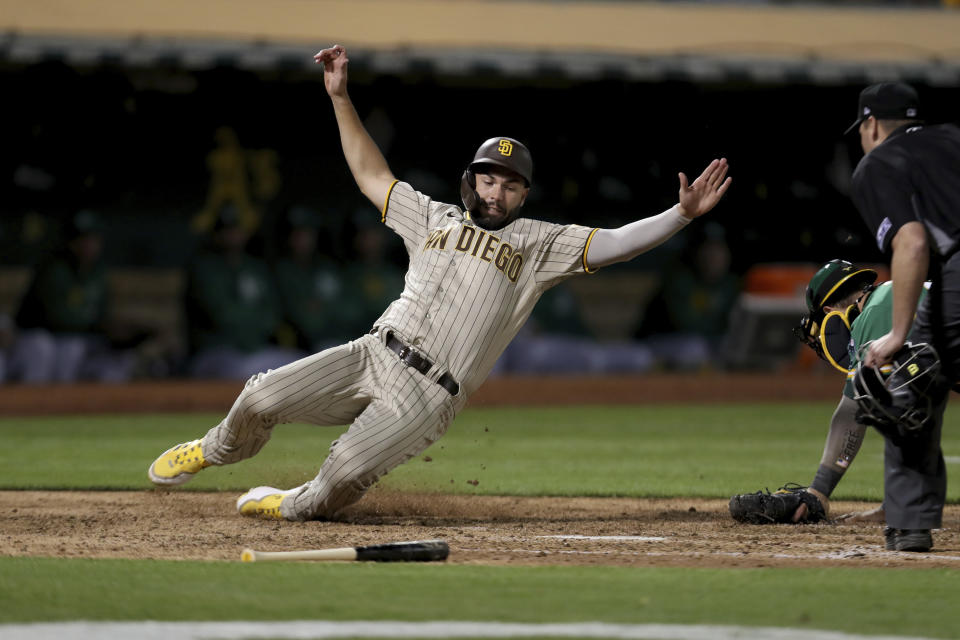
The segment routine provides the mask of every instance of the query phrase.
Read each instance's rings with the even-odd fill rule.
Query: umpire
[[[868,87],[860,93],[857,118],[847,132],[858,130],[864,154],[853,175],[851,198],[874,237],[879,250],[890,257],[893,291],[892,330],[872,343],[863,361],[868,366],[884,365],[903,346],[916,317],[911,341],[932,343],[940,355],[945,376],[954,384],[960,377],[960,163],[960,129],[953,125],[923,126],[917,91],[903,83],[880,83]],[[885,434],[885,471],[886,549],[901,551],[928,551],[933,545],[930,530],[940,527],[946,491],[946,471],[940,444],[943,415],[949,390],[945,384],[934,399],[936,410],[927,427],[914,437],[904,438]],[[932,286],[929,294],[918,307],[918,299],[928,271]]]

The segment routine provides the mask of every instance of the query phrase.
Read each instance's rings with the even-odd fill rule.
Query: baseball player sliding
[[[557,224],[519,217],[532,182],[532,159],[527,147],[512,138],[500,137],[484,141],[461,178],[463,208],[438,202],[395,178],[383,156],[363,126],[347,92],[348,52],[338,45],[319,51],[314,60],[324,66],[324,83],[334,109],[346,161],[362,193],[381,210],[381,221],[400,236],[410,257],[404,290],[364,337],[250,378],[224,419],[201,439],[175,446],[158,457],[147,472],[154,483],[164,486],[181,485],[207,466],[232,464],[255,455],[266,443],[278,423],[305,422],[320,425],[351,425],[333,444],[315,479],[293,489],[255,487],[237,499],[238,510],[245,515],[288,520],[328,519],[359,499],[383,474],[419,454],[441,437],[528,317],[536,301],[549,288],[570,277],[634,257],[657,246],[715,206],[731,185],[726,159],[714,160],[692,184],[680,173],[679,203],[662,213],[611,230]]]

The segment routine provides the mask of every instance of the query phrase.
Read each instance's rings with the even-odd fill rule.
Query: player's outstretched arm
[[[693,219],[706,213],[716,205],[728,189],[732,179],[727,177],[728,165],[726,159],[713,161],[693,184],[688,184],[686,175],[680,172],[680,203],[663,213],[633,222],[616,229],[597,229],[587,251],[586,260],[591,269],[631,259],[663,243],[683,228]]]
[[[324,66],[324,84],[332,102],[339,129],[344,155],[353,176],[363,194],[379,209],[383,206],[391,185],[395,179],[383,155],[364,127],[347,93],[347,67],[349,62],[345,48],[339,45],[334,45],[319,52],[314,56],[315,62]]]

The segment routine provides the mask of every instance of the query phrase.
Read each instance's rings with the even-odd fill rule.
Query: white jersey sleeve
[[[396,181],[390,187],[382,212],[381,221],[398,234],[403,240],[408,253],[412,253],[423,242],[432,223],[434,218],[442,214],[441,210],[449,209],[450,205],[435,202],[429,197],[413,189],[408,183]]]
[[[574,224],[562,225],[547,223],[540,223],[543,236],[533,260],[533,271],[536,282],[544,291],[574,275],[595,272],[587,265],[586,256],[591,241],[597,229]]]

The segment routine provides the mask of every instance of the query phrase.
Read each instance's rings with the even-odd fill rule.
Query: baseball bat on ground
[[[443,561],[449,556],[449,546],[444,540],[428,540],[426,541],[398,542],[375,545],[326,549],[270,552],[244,549],[241,555],[241,562],[287,561],[300,560],[333,560],[390,562],[430,561]]]

